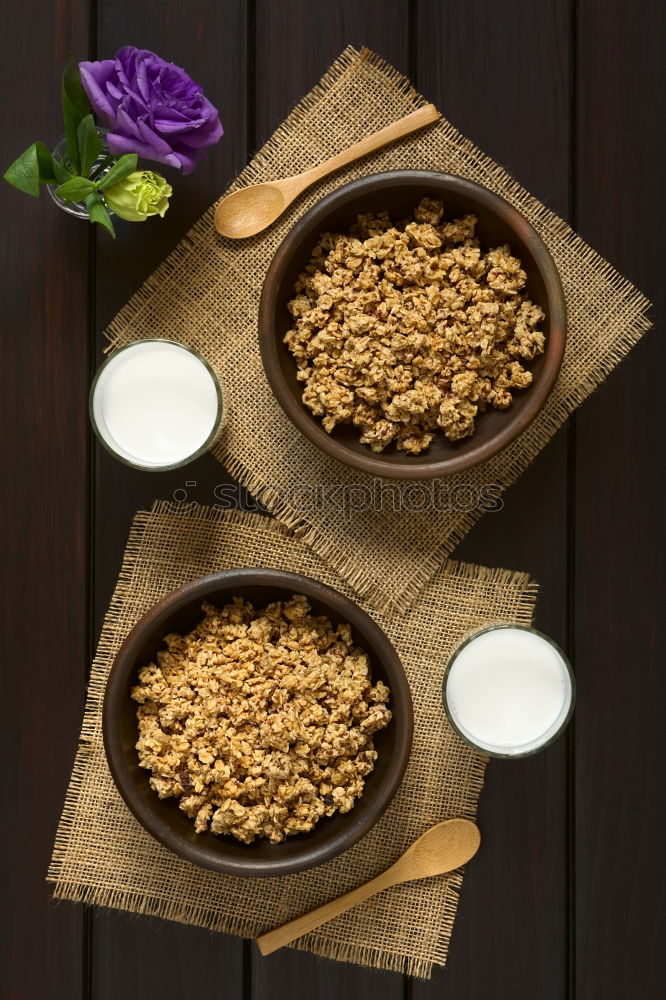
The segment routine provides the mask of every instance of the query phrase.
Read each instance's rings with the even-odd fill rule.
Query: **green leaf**
[[[40,142],[35,142],[11,164],[3,176],[11,184],[23,192],[35,197],[39,197],[39,187],[41,183],[51,183],[56,181],[56,177],[53,158],[44,144]]]
[[[81,172],[81,161],[80,157],[77,130],[82,120],[93,111],[81,84],[79,68],[74,58],[71,54],[64,68],[61,88],[62,98],[63,116],[69,156],[73,172],[77,174]]]
[[[67,141],[68,157],[73,173],[78,174],[80,171],[80,160],[78,148],[78,127],[82,119],[76,108],[63,89],[62,96],[63,119]]]
[[[96,190],[95,184],[87,178],[76,176],[68,180],[63,184],[57,188],[56,193],[60,196],[71,201],[81,201]]]
[[[57,180],[56,167],[56,162],[51,153],[45,145],[39,141],[33,144],[36,151],[39,169],[40,184],[53,183]]]
[[[35,143],[15,160],[3,175],[5,180],[20,190],[34,197],[39,197],[40,190],[39,179],[39,166],[36,151]]]
[[[52,158],[52,165],[56,182],[62,185],[73,176],[71,170],[68,169],[55,158]]]
[[[96,223],[102,225],[115,239],[115,231],[111,219],[107,210],[99,193],[94,192],[85,199],[88,210],[91,223]]]
[[[101,179],[98,183],[98,190],[104,190],[118,183],[123,180],[136,169],[138,160],[137,154],[124,154],[117,161]]]
[[[80,169],[81,175],[87,177],[101,150],[102,144],[100,139],[97,133],[95,124],[92,114],[88,114],[80,122],[77,129],[77,136],[80,164]]]
[[[93,112],[90,103],[81,83],[80,73],[77,61],[72,54],[70,54],[64,69],[62,81],[62,92],[67,95],[70,102],[79,115],[79,121]]]

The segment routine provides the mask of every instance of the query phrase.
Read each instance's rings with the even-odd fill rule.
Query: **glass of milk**
[[[91,386],[89,407],[92,424],[99,440],[116,458],[133,467],[147,470],[162,471],[183,466],[207,451],[218,438],[223,425],[224,405],[221,389],[213,370],[201,355],[185,345],[166,339],[156,338],[136,341],[113,352],[100,367]]]
[[[575,682],[569,661],[554,641],[533,628],[512,624],[486,627],[469,636],[456,650],[447,664],[443,684],[444,707],[450,723],[464,741],[488,756],[507,758],[528,756],[546,747],[560,735],[571,717],[575,698]]]

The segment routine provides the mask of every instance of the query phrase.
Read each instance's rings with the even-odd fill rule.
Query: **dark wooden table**
[[[347,43],[368,44],[398,67],[462,130],[575,227],[653,299],[657,328],[664,312],[664,5],[657,0],[353,0],[105,0],[27,0],[3,7],[2,151],[5,164],[36,138],[53,141],[60,135],[58,76],[69,49],[80,58],[108,57],[126,42],[150,48],[190,70],[220,110],[227,134],[202,167],[176,182],[174,202],[163,223],[120,227],[117,241],[1,184],[3,307],[2,393],[4,632],[1,742],[3,823],[0,995],[13,1000],[200,1000],[279,1000],[283,998],[415,1000],[647,1000],[662,994],[663,834],[658,822],[662,777],[664,666],[663,400],[666,360],[662,338],[654,330],[551,442],[505,499],[503,511],[485,516],[455,554],[461,558],[530,570],[542,584],[537,622],[570,652],[577,672],[578,707],[566,738],[528,761],[491,763],[479,813],[485,845],[466,876],[448,967],[426,984],[286,951],[263,961],[248,942],[174,924],[51,902],[44,877],[78,736],[88,667],[134,511],[185,488],[194,502],[211,503],[225,473],[210,457],[174,474],[140,474],[119,465],[93,444],[87,418],[87,387],[101,356],[103,327]]]

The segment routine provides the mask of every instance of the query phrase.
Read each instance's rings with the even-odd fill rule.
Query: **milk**
[[[120,458],[129,464],[148,469],[168,468],[184,464],[211,443],[221,419],[221,401],[218,384],[212,372],[200,357],[177,343],[163,340],[149,340],[136,342],[112,354],[99,371],[91,393],[91,412],[95,429],[105,445]]]
[[[548,638],[539,633],[516,626],[505,626],[479,632],[458,650],[450,663],[445,682],[445,702],[451,722],[464,738],[485,752],[502,756],[521,756],[534,752],[556,736],[568,720],[574,697],[572,675],[563,654]]]

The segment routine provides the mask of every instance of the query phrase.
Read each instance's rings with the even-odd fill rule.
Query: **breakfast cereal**
[[[483,252],[475,232],[478,219],[471,214],[446,222],[441,201],[425,197],[414,211],[412,220],[393,225],[387,213],[360,215],[349,235],[325,233],[320,239],[304,272],[299,276],[289,308],[294,322],[284,339],[298,364],[298,378],[305,383],[302,399],[330,434],[338,424],[351,423],[360,429],[360,441],[379,453],[392,443],[400,450],[416,455],[425,450],[440,431],[453,442],[474,434],[477,417],[488,407],[504,410],[512,404],[512,392],[530,386],[533,374],[524,366],[544,351],[543,312],[525,293],[525,270],[506,244]]]
[[[155,662],[143,667],[131,695],[137,703],[139,764],[151,772],[150,785],[161,798],[178,797],[180,808],[194,820],[195,831],[230,835],[247,844],[261,836],[276,844],[290,835],[310,831],[322,817],[351,811],[377,758],[372,735],[390,722],[389,688],[380,680],[372,684],[368,654],[354,644],[349,624],[334,625],[324,616],[312,616],[305,596],[296,595],[257,611],[240,597],[220,609],[204,603],[204,619],[187,635],[173,633],[165,637],[166,649],[157,653]]]

